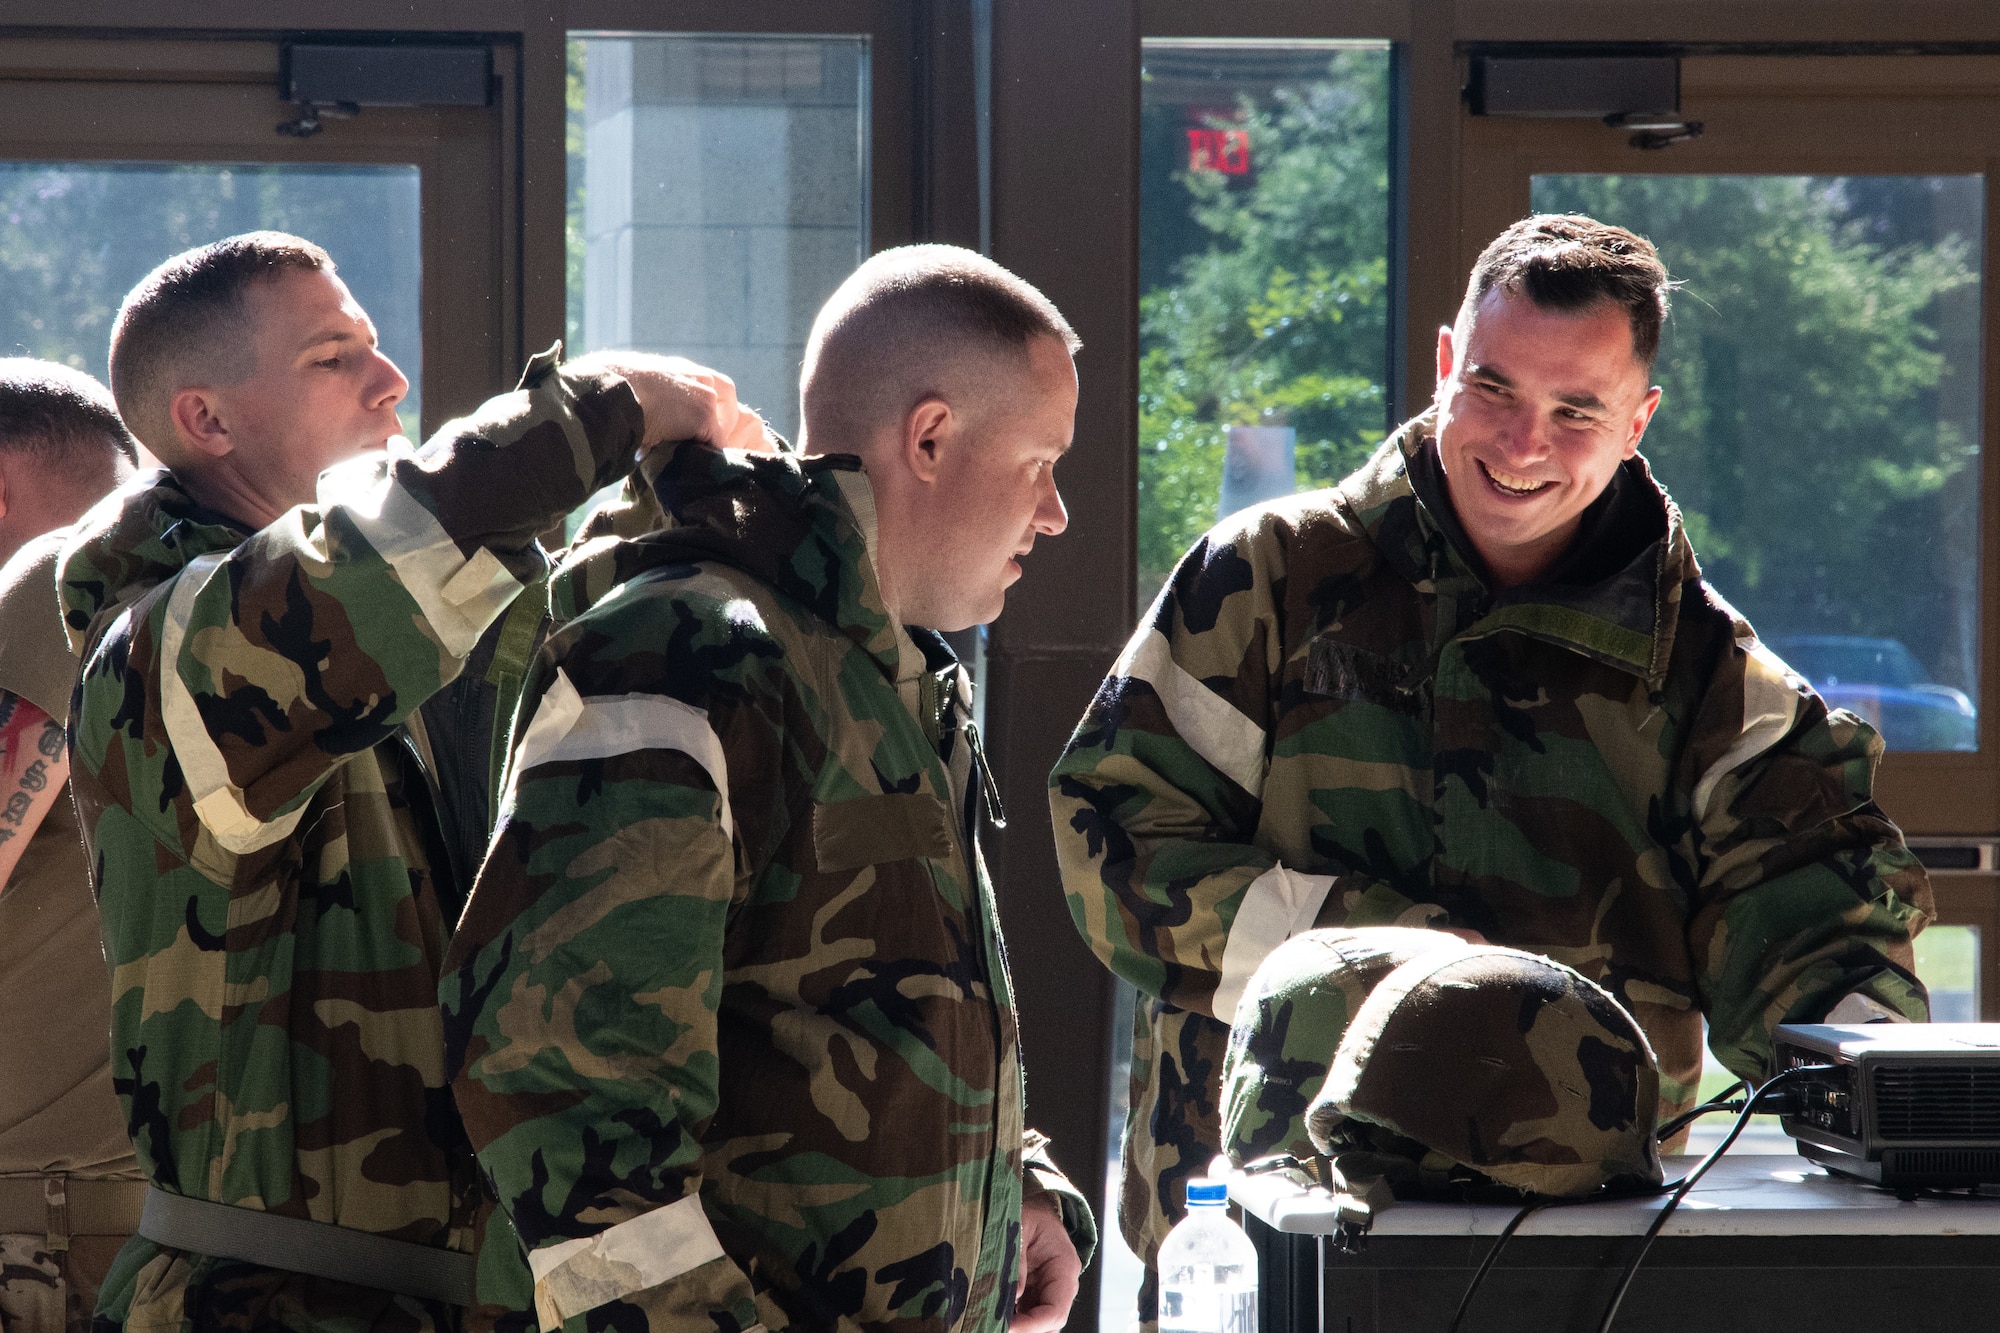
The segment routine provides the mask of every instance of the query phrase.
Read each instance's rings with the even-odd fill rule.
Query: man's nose
[[[1050,536],[1058,535],[1067,528],[1067,510],[1051,473],[1046,483],[1044,492],[1039,499],[1033,525],[1037,532]]]
[[[1510,460],[1519,463],[1531,462],[1546,456],[1550,452],[1549,424],[1540,413],[1524,408],[1511,415],[1501,436],[1504,449]]]
[[[370,410],[392,408],[407,396],[410,385],[406,375],[384,354],[377,349],[372,354],[374,360],[373,375],[368,386],[366,404]]]

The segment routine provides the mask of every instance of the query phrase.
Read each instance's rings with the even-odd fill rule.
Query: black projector
[[[2000,1181],[2000,1023],[1866,1024],[1862,1025],[1781,1025],[1776,1032],[1777,1069],[1828,1064],[1828,1071],[1807,1077],[1796,1089],[1795,1109],[1780,1120],[1803,1156],[1833,1171],[1907,1194],[1923,1188],[1963,1188]]]

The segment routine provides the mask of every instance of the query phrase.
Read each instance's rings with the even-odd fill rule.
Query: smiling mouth
[[[1535,479],[1497,470],[1480,460],[1482,471],[1490,483],[1505,495],[1523,497],[1534,494],[1553,485],[1551,481]]]

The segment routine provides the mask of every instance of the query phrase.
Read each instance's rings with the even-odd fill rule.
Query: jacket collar
[[[1663,679],[1672,648],[1683,585],[1701,575],[1677,508],[1639,455],[1623,464],[1604,495],[1586,511],[1577,541],[1548,574],[1536,583],[1494,594],[1487,570],[1462,531],[1437,464],[1434,409],[1407,423],[1338,488],[1388,565],[1435,601],[1432,653],[1451,637],[1513,631],[1552,642],[1656,682]]]
[[[558,619],[576,614],[617,585],[651,568],[709,560],[738,569],[797,603],[851,639],[898,685],[908,685],[930,669],[926,658],[949,653],[940,637],[898,624],[883,602],[876,567],[877,534],[873,494],[860,460],[850,455],[801,456],[787,449],[771,454],[722,451],[693,442],[650,452],[618,503],[592,519],[558,570]]]
[[[243,524],[199,505],[176,478],[164,469],[140,472],[92,508],[74,528],[58,562],[58,585],[66,629],[73,652],[81,654],[97,629],[120,609],[180,572],[190,561],[207,554],[233,549],[252,534]]]

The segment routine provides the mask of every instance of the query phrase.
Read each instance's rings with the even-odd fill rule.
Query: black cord
[[[1656,1129],[1656,1141],[1664,1142],[1699,1118],[1716,1111],[1727,1110],[1733,1113],[1742,1110],[1741,1104],[1731,1100],[1747,1090],[1747,1084],[1739,1080],[1711,1099],[1670,1120]]]
[[[1779,1072],[1745,1099],[1734,1124],[1720,1142],[1685,1176],[1669,1188],[1673,1190],[1667,1202],[1659,1211],[1645,1233],[1637,1250],[1624,1269],[1596,1332],[1610,1333],[1615,1317],[1643,1259],[1668,1219],[1697,1182],[1737,1139],[1767,1095],[1792,1078],[1809,1073],[1823,1072],[1828,1066],[1802,1066]]]
[[[1667,1219],[1700,1176],[1728,1149],[1747,1124],[1753,1106],[1784,1078],[1797,1071],[1785,1071],[1741,1103],[1731,1100],[1749,1089],[1746,1083],[1739,1080],[1716,1096],[1656,1128],[1656,1140],[1663,1142],[1704,1115],[1724,1110],[1738,1114],[1738,1120],[1721,1143],[1687,1176],[1659,1187],[1658,1193],[1675,1192],[1646,1233],[1638,1253],[1624,1272],[1598,1332],[1606,1333],[1645,1253]],[[1458,1333],[1482,1283],[1508,1241],[1531,1215],[1546,1207],[1595,1201],[1597,1195],[1574,1199],[1545,1197],[1530,1200],[1511,1218],[1482,1259],[1463,1294],[1446,1333]]]
[[[1515,1213],[1486,1253],[1463,1294],[1446,1333],[1457,1333],[1477,1291],[1507,1242],[1528,1217],[1537,1211],[1559,1201],[1545,1197],[1531,1200]]]

